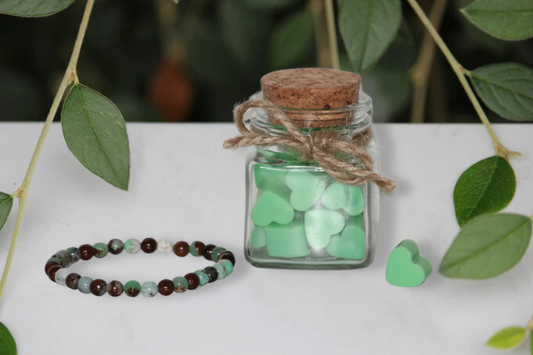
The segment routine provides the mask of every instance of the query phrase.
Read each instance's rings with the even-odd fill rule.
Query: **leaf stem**
[[[333,0],[325,0],[325,10],[326,14],[327,26],[329,41],[329,51],[331,63],[333,69],[340,69],[340,64],[338,50],[338,43],[336,29],[335,16],[334,9]]]
[[[0,300],[2,297],[13,260],[26,204],[29,188],[34,174],[35,168],[41,153],[43,146],[55,117],[62,99],[69,85],[73,82],[78,83],[78,78],[76,69],[83,41],[87,28],[89,20],[95,0],[88,0],[85,9],[75,44],[64,76],[58,89],[47,117],[39,138],[27,171],[24,179],[21,185],[13,195],[19,198],[19,203],[17,215],[5,266],[2,275],[0,283]]]
[[[496,156],[497,154],[507,159],[513,156],[517,156],[521,155],[520,153],[511,151],[503,146],[497,137],[485,113],[465,76],[470,74],[455,58],[437,31],[416,0],[407,0],[441,51],[444,55],[457,76],[480,119],[485,126],[492,140]]]

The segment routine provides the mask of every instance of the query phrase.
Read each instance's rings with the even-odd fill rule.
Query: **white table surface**
[[[483,345],[491,334],[507,325],[525,325],[533,311],[533,254],[530,250],[515,269],[493,280],[471,281],[448,279],[437,273],[441,258],[459,230],[454,215],[452,194],[455,182],[463,170],[475,162],[492,154],[491,142],[482,125],[377,125],[383,173],[398,182],[397,190],[381,199],[381,218],[377,255],[370,268],[350,271],[304,271],[257,269],[246,263],[243,254],[244,204],[244,163],[246,150],[222,151],[222,140],[236,134],[233,124],[129,124],[132,163],[130,191],[126,193],[112,187],[86,171],[68,151],[58,124],[53,126],[34,177],[15,260],[0,311],[0,320],[10,327],[18,343],[19,355],[152,354],[188,353],[193,354],[466,354],[471,355],[496,353]],[[141,240],[147,236],[175,241],[203,240],[234,251],[238,260],[234,274],[224,280],[181,295],[129,298],[94,297],[51,283],[42,268],[49,256],[66,247],[133,237]],[[123,254],[72,266],[76,272],[95,278],[145,281],[176,277],[211,264],[203,258],[177,258],[172,254]],[[0,190],[11,193],[21,183],[42,124],[4,123],[0,125]],[[496,132],[508,147],[525,154],[512,162],[518,179],[517,195],[507,210],[530,215],[533,211],[533,125],[496,125]],[[394,246],[407,237],[417,241],[423,254],[432,262],[435,270],[423,286],[414,289],[398,288],[386,284],[384,276],[387,257]],[[13,214],[0,235],[0,261],[3,265],[14,221]],[[512,354],[528,354],[526,344]]]

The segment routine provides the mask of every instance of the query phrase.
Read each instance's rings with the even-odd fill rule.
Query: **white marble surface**
[[[377,257],[369,269],[350,271],[288,271],[257,269],[247,264],[243,257],[244,183],[244,151],[221,151],[222,140],[237,133],[232,124],[194,124],[174,125],[129,124],[132,158],[131,188],[128,193],[116,190],[85,170],[68,151],[57,124],[52,129],[34,178],[15,261],[0,309],[0,320],[9,326],[18,342],[20,355],[153,354],[185,353],[198,354],[433,354],[492,354],[483,344],[491,334],[503,326],[527,323],[533,310],[533,253],[529,251],[517,268],[495,279],[477,282],[447,279],[434,272],[423,286],[413,289],[394,288],[384,280],[386,258],[393,247],[406,237],[414,239],[437,270],[444,253],[458,231],[451,200],[454,183],[464,169],[493,152],[490,141],[482,125],[377,125],[382,157],[382,171],[399,183],[396,192],[381,199],[382,210]],[[152,299],[85,295],[51,283],[42,271],[46,260],[54,251],[79,244],[147,236],[175,241],[196,239],[217,244],[236,252],[237,268],[231,277],[193,292]],[[146,281],[170,278],[210,265],[203,258],[178,259],[170,253],[121,255],[75,265],[73,269],[84,275],[110,279]],[[0,190],[11,193],[21,182],[40,130],[41,124],[5,124],[0,124]],[[533,125],[497,125],[496,130],[507,147],[524,152],[524,156],[512,161],[518,178],[517,195],[507,210],[530,215],[533,211]],[[0,235],[0,263],[4,262],[14,220],[13,215]],[[528,354],[526,344],[512,354]]]

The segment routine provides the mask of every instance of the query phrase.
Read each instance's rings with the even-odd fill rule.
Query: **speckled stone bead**
[[[79,261],[81,257],[81,255],[79,249],[75,247],[71,247],[66,249],[66,250],[69,254],[70,260],[71,258],[71,263],[75,263]]]
[[[203,243],[199,241],[194,241],[194,242],[190,244],[189,250],[190,254],[196,257],[204,256],[203,255],[204,250],[205,246],[204,243]]]
[[[62,266],[58,265],[54,265],[49,268],[48,274],[47,274],[50,279],[51,280],[55,282],[55,276],[58,271],[59,270],[63,269]]]
[[[194,273],[198,276],[199,280],[200,286],[203,286],[209,282],[209,277],[205,271],[203,270],[198,270]]]
[[[214,262],[218,262],[219,258],[219,256],[222,252],[226,250],[225,248],[221,247],[218,247],[214,248],[211,254],[211,257]]]
[[[222,260],[218,263],[224,266],[226,272],[226,276],[229,276],[233,271],[233,264],[228,260]]]
[[[64,257],[65,262],[64,266],[66,267],[72,264],[72,259],[71,261],[70,253],[65,250],[60,250],[54,255],[60,255]]]
[[[66,286],[66,277],[67,277],[69,273],[68,269],[64,268],[59,270],[55,273],[55,282],[60,285],[62,286]]]
[[[45,266],[45,272],[47,276],[49,272],[49,271],[52,266],[62,266],[60,260],[56,258],[53,258],[48,260]]]
[[[218,261],[225,260],[230,260],[235,267],[236,260],[234,254],[230,251],[227,250],[223,252],[219,255]]]
[[[141,244],[141,249],[146,253],[152,253],[156,251],[157,249],[157,242],[152,238],[145,238]]]
[[[204,258],[208,260],[212,260],[212,253],[216,246],[211,244],[209,244],[205,246],[203,253]]]
[[[128,281],[124,286],[124,292],[130,297],[137,297],[141,292],[142,288],[140,283],[136,281],[132,280],[133,281]]]
[[[173,245],[170,241],[166,240],[160,240],[158,243],[158,250],[163,252],[172,251],[173,247]]]
[[[106,256],[107,256],[109,250],[108,249],[108,245],[104,243],[97,243],[93,245],[94,251],[94,256],[97,258],[102,258]]]
[[[67,265],[68,267],[68,262],[65,254],[58,252],[52,256],[51,258],[55,258],[60,260],[62,266],[66,267]],[[66,251],[65,252],[66,254]]]
[[[84,244],[79,247],[80,254],[80,258],[83,260],[89,260],[93,257],[95,252],[93,246],[92,246],[88,244]]]
[[[123,286],[121,282],[114,280],[115,281],[111,281],[107,286],[107,292],[110,296],[114,297],[118,297],[119,296],[123,293]]]
[[[188,290],[194,290],[199,287],[200,281],[198,275],[195,274],[197,273],[189,273],[185,275],[185,277],[188,282]]]
[[[158,291],[158,285],[154,282],[144,282],[142,286],[142,292],[143,296],[148,297],[153,297],[157,295]]]
[[[128,253],[131,254],[135,254],[139,252],[141,249],[141,243],[136,239],[129,239],[125,242],[124,246],[124,250]]]
[[[217,280],[218,278],[218,272],[214,267],[210,266],[205,268],[204,267],[204,272],[208,275],[209,279],[209,281],[207,282],[211,283]]]
[[[106,293],[107,289],[107,284],[104,280],[100,279],[96,279],[91,283],[90,288],[91,293],[96,296],[102,296]]]
[[[175,288],[173,281],[172,281],[168,279],[163,279],[165,280],[160,281],[158,285],[158,290],[160,294],[164,296],[168,296],[172,294],[174,292]]]
[[[78,289],[79,279],[80,281],[81,277],[79,274],[75,273],[71,273],[67,276],[66,281],[66,286],[71,289],[75,290]]]
[[[93,279],[88,277],[82,277],[78,282],[78,290],[83,293],[86,294],[92,293],[91,292],[90,287],[93,281]]]
[[[181,276],[173,279],[173,281],[176,293],[181,293],[185,292],[188,288],[188,282],[186,278]]]
[[[108,246],[109,252],[114,255],[117,255],[121,253],[124,249],[124,244],[121,240],[117,239],[113,239],[109,241]]]
[[[189,244],[183,241],[179,241],[181,242],[178,242],[174,245],[173,250],[174,254],[180,257],[184,257],[188,255],[189,251]]]
[[[217,270],[218,274],[218,276],[217,280],[221,280],[225,278],[226,276],[226,272],[225,267],[221,264],[217,263],[212,266]]]

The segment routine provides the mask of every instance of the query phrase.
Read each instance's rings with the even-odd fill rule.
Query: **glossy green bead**
[[[221,280],[225,278],[226,276],[226,271],[225,267],[221,264],[220,263],[216,263],[212,266],[217,270],[218,274],[218,276],[217,280]]]
[[[94,256],[98,258],[102,258],[106,256],[108,253],[108,245],[104,243],[97,243],[93,245],[93,248],[96,249],[95,255]]]
[[[226,276],[229,276],[233,271],[233,265],[230,260],[222,260],[218,263],[224,266],[226,272]]]
[[[200,286],[203,286],[209,282],[209,277],[207,273],[205,271],[201,270],[199,270],[195,271],[195,273],[198,277],[200,281]]]
[[[68,263],[65,255],[60,251],[55,254],[54,255],[51,259],[53,259],[55,258],[60,260],[62,266],[63,265],[65,268],[68,264]]]
[[[124,293],[130,297],[137,297],[141,292],[142,288],[140,283],[134,280],[130,281],[128,281],[124,286]]]
[[[71,258],[71,263],[75,263],[79,261],[81,257],[81,254],[78,248],[74,247],[71,247],[66,249],[66,250],[69,254],[70,260]]]
[[[134,254],[138,253],[141,249],[141,243],[136,239],[128,239],[124,244],[124,249],[126,252],[130,254]]]
[[[212,259],[213,260],[211,261],[218,262],[219,257],[221,252],[225,251],[226,249],[222,247],[218,247],[214,248],[211,255]]]
[[[144,282],[142,286],[142,292],[143,296],[148,297],[154,297],[159,292],[158,287],[158,285],[154,282]]]
[[[79,291],[85,294],[87,294],[91,293],[90,288],[90,286],[93,281],[93,279],[88,277],[82,277],[78,282],[78,287]]]
[[[172,280],[174,284],[176,293],[181,293],[185,292],[188,288],[188,282],[186,278],[181,276],[179,277],[177,277]]]
[[[53,261],[60,263],[62,265],[63,265],[61,260],[60,259],[56,257],[53,257],[49,259],[48,258],[47,263]]]

